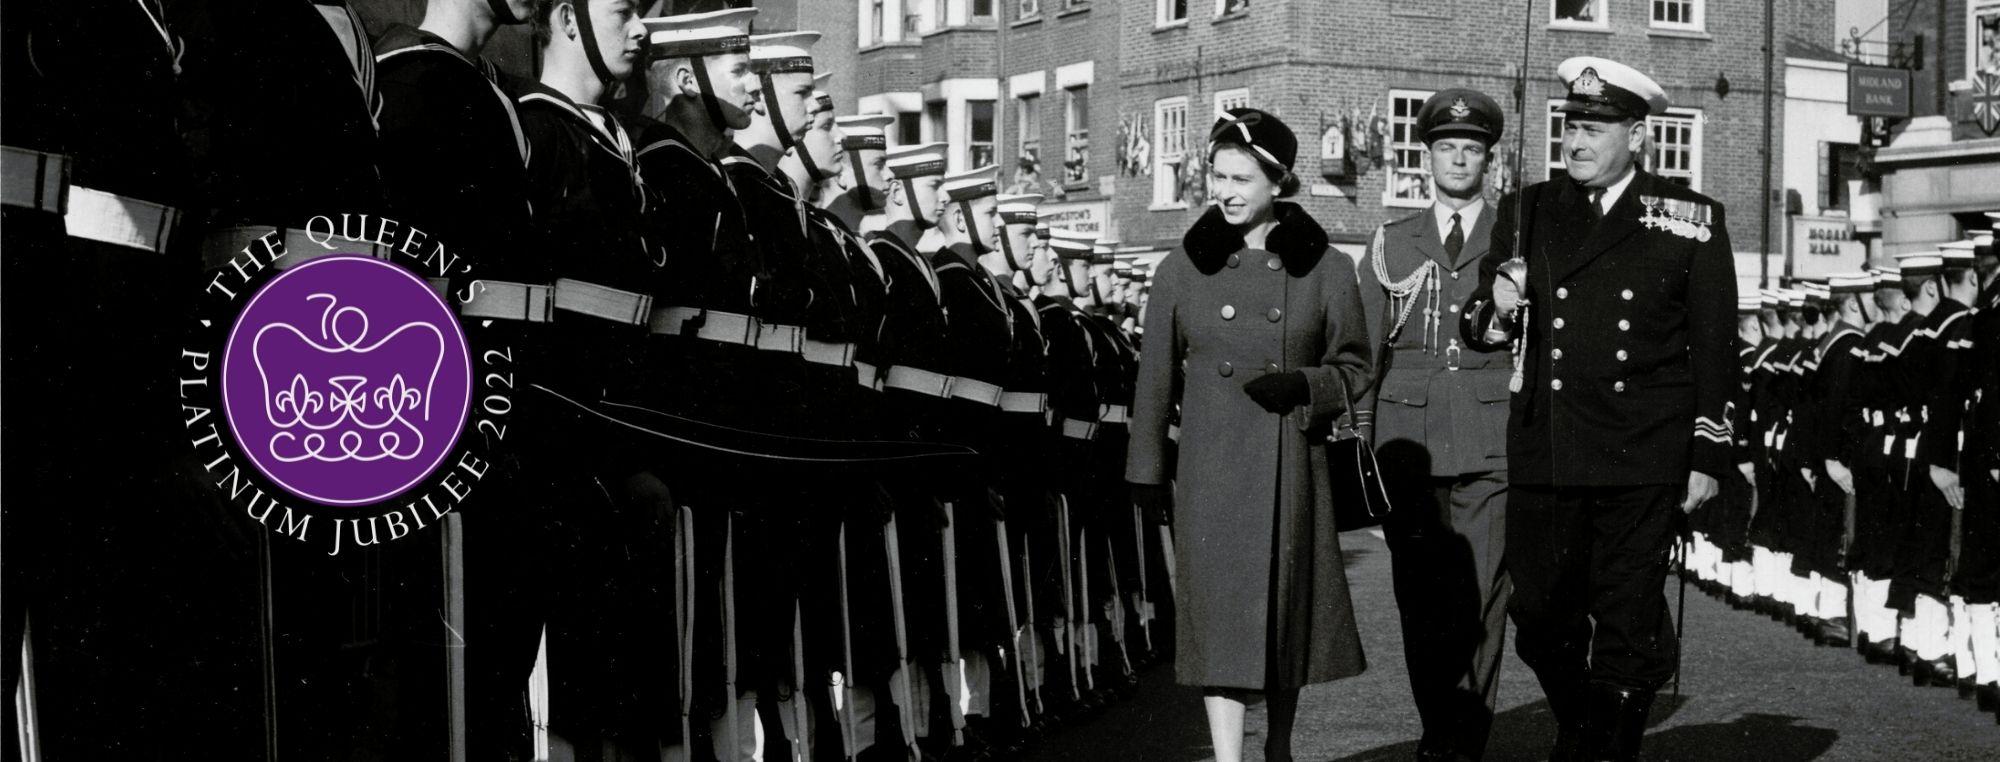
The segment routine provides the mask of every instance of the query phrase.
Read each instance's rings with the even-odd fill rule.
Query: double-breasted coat
[[[1177,401],[1181,409],[1176,505],[1178,590],[1176,676],[1181,683],[1247,689],[1287,689],[1358,674],[1365,666],[1341,560],[1324,449],[1329,422],[1359,393],[1372,361],[1353,262],[1328,248],[1324,231],[1298,206],[1281,201],[1266,250],[1247,249],[1238,233],[1213,209],[1188,232],[1182,248],[1161,261],[1152,287],[1131,422],[1126,479],[1136,484],[1162,484],[1167,476],[1167,423]],[[1264,411],[1241,387],[1264,373],[1300,371],[1309,382],[1310,401],[1282,416]]]

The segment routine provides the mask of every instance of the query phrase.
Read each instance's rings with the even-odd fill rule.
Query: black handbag
[[[1372,445],[1354,424],[1351,407],[1355,398],[1346,396],[1349,408],[1335,419],[1327,436],[1326,454],[1336,530],[1343,532],[1377,526],[1386,518],[1392,509]],[[1341,393],[1346,394],[1345,380],[1340,380]]]

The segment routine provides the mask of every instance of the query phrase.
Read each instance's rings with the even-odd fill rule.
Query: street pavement
[[[1892,668],[1865,664],[1852,650],[1816,646],[1782,623],[1731,607],[1691,587],[1687,591],[1683,669],[1679,699],[1667,688],[1654,706],[1643,753],[1644,759],[1797,762],[1808,760],[2000,760],[2000,724],[1949,689],[1913,687]],[[1352,762],[1411,759],[1421,727],[1409,694],[1386,543],[1371,529],[1341,535],[1368,668],[1361,676],[1308,688],[1302,693],[1293,747],[1297,760]],[[1030,760],[1146,760],[1150,762],[1196,762],[1213,759],[1198,689],[1173,684],[1170,663],[1147,669],[1137,694],[1089,721],[1071,725],[1041,744]],[[1545,760],[1554,725],[1537,682],[1513,653],[1511,626],[1496,719],[1487,760]],[[1246,720],[1245,758],[1260,761],[1266,721],[1262,705],[1251,705]],[[1679,583],[1670,579],[1666,592],[1673,606]]]

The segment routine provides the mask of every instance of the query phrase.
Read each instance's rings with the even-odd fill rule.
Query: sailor
[[[839,193],[825,207],[858,233],[872,232],[883,224],[881,215],[889,188],[884,179],[887,146],[885,130],[895,122],[895,116],[875,114],[836,117],[836,125],[841,134],[840,146],[845,157],[834,185]]]
[[[1972,385],[1969,378],[1959,378],[1976,353],[1971,306],[1979,292],[1971,241],[1952,241],[1927,254],[1900,255],[1905,293],[1911,295],[1913,311],[1926,316],[1917,336],[1904,351],[1898,377],[1910,396],[1910,418],[1901,442],[1908,465],[1909,514],[1898,549],[1899,560],[1907,554],[1910,561],[1892,586],[1892,599],[1903,587],[1915,596],[1914,617],[1917,659],[1911,670],[1913,682],[1950,688],[1969,665],[1960,663],[1960,646],[1968,646],[1963,597],[1958,596],[1952,573],[1960,514],[1966,508],[1959,456]]]
[[[1096,236],[1063,229],[1051,229],[1038,225],[1037,236],[1048,230],[1048,243],[1033,267],[1040,292],[1036,300],[1047,342],[1051,419],[1061,438],[1051,449],[1047,468],[1057,475],[1057,511],[1052,523],[1030,547],[1043,562],[1036,570],[1038,597],[1050,601],[1037,621],[1039,642],[1046,657],[1049,685],[1039,694],[1049,710],[1045,728],[1057,725],[1076,708],[1089,708],[1077,633],[1084,619],[1083,576],[1074,560],[1084,501],[1094,499],[1093,472],[1075,466],[1090,459],[1102,411],[1098,389],[1096,340],[1089,316],[1077,300],[1089,298],[1089,269]],[[1155,519],[1170,512],[1170,505],[1143,505]]]
[[[1806,426],[1800,432],[1802,464],[1810,486],[1807,511],[1813,517],[1814,535],[1809,541],[1809,557],[1805,559],[1815,584],[1812,609],[1804,613],[1813,628],[1809,634],[1822,644],[1848,646],[1853,636],[1853,623],[1850,618],[1847,549],[1853,544],[1847,517],[1853,513],[1853,474],[1841,462],[1846,452],[1848,428],[1860,422],[1860,406],[1856,391],[1866,319],[1863,304],[1873,290],[1873,278],[1864,273],[1841,273],[1830,276],[1823,288],[1822,311],[1827,326],[1815,347],[1812,363],[1816,367],[1809,382]]]

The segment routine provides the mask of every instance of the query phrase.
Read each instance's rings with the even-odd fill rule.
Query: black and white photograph
[[[2000,0],[0,0],[0,761],[415,762],[1511,762],[1991,760],[2000,752]]]

